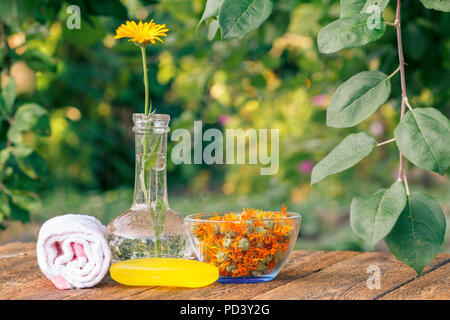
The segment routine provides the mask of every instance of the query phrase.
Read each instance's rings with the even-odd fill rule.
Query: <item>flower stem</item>
[[[149,112],[151,112],[151,110],[149,110],[149,90],[148,77],[148,73],[146,59],[146,54],[145,47],[140,47],[142,55],[143,69],[144,76],[145,96],[145,116],[148,116]]]
[[[148,133],[145,133],[142,141],[143,147],[144,161],[142,164],[144,172],[145,177],[144,181],[146,194],[145,195],[146,203],[150,211],[150,206],[151,206],[150,202],[149,187],[148,183],[149,175],[151,176],[153,168],[147,168],[145,165],[145,160],[148,156],[149,148]],[[149,94],[148,73],[146,59],[146,54],[145,47],[139,47],[141,48],[143,67],[144,78],[145,94],[145,115],[147,118],[150,112],[151,114],[151,105],[149,111]],[[157,257],[161,257],[160,247],[161,247],[159,235],[156,231],[157,227],[154,220],[155,244],[155,253]]]

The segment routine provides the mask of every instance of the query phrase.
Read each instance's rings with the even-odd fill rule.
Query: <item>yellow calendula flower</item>
[[[162,25],[154,23],[153,19],[149,22],[144,22],[140,21],[137,25],[135,21],[128,21],[117,28],[116,32],[115,39],[125,38],[124,37],[130,38],[129,41],[133,41],[139,46],[146,46],[150,44],[155,44],[156,40],[161,41],[159,42],[164,43],[161,37],[167,36],[166,32],[170,30],[163,23]]]

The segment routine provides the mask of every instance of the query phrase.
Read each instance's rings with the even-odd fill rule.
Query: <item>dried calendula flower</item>
[[[236,269],[236,264],[232,262],[232,263],[229,264],[226,268],[227,271],[231,273],[234,273]]]
[[[230,259],[225,252],[221,251],[218,251],[216,255],[217,261],[221,263],[222,262],[230,260]]]
[[[239,213],[231,213],[220,216],[216,214],[209,219],[218,223],[205,223],[196,228],[193,232],[199,242],[199,248],[205,261],[217,265],[221,276],[232,277],[245,277],[252,276],[257,277],[271,272],[285,254],[289,246],[289,236],[293,229],[292,222],[288,220],[279,220],[288,216],[284,204],[282,210],[273,212],[253,209],[245,209]],[[274,221],[268,219],[275,219]]]
[[[226,248],[230,248],[231,244],[232,244],[233,240],[229,238],[224,238],[222,242],[223,246]]]
[[[246,238],[241,238],[238,242],[238,247],[241,249],[245,251],[249,249],[251,245],[250,241]]]
[[[264,226],[268,229],[272,229],[274,226],[274,222],[272,221],[266,220],[268,221],[264,221]]]

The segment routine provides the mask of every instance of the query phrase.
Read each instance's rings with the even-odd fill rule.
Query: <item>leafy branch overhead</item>
[[[395,137],[387,141],[377,143],[374,138],[363,132],[349,135],[313,168],[311,180],[311,184],[317,183],[329,175],[348,169],[370,154],[374,148],[395,141],[399,150],[400,160],[398,180],[388,189],[381,189],[370,195],[354,198],[351,205],[350,216],[351,227],[356,234],[367,241],[373,246],[384,238],[391,252],[401,261],[409,265],[419,274],[437,253],[443,243],[446,226],[445,217],[437,201],[430,196],[420,193],[410,193],[403,161],[403,156],[417,166],[443,175],[450,165],[450,120],[435,108],[412,108],[406,94],[405,70],[400,19],[401,0],[397,0],[396,13],[396,21],[386,23],[381,16],[389,1],[341,0],[341,9],[340,18],[321,29],[318,35],[317,44],[320,52],[327,54],[334,53],[344,48],[358,47],[377,40],[385,34],[387,24],[394,26],[397,33],[398,56],[400,65],[389,76],[379,71],[367,71],[361,72],[342,83],[332,96],[327,110],[326,121],[328,126],[338,128],[346,128],[355,126],[366,120],[386,102],[391,93],[391,79],[399,72],[402,90],[400,122],[394,132]],[[426,8],[450,12],[450,1],[434,0],[420,0]]]
[[[10,77],[7,83],[3,89],[0,96],[0,121],[6,121],[10,124],[7,133],[7,138],[6,147],[0,151],[0,221],[10,218],[14,220],[29,221],[29,211],[39,205],[39,200],[35,193],[29,190],[29,186],[32,181],[36,181],[46,171],[46,163],[32,148],[24,144],[23,139],[23,134],[29,132],[39,136],[50,136],[50,125],[46,110],[42,107],[34,103],[25,103],[16,108],[16,88],[14,78]]]
[[[36,151],[37,146],[27,144],[26,137],[47,137],[51,135],[50,124],[47,109],[35,102],[46,100],[34,93],[34,85],[27,92],[24,88],[24,79],[35,76],[35,72],[43,73],[56,72],[58,65],[56,59],[50,56],[42,50],[37,48],[36,44],[29,45],[28,41],[37,41],[47,39],[49,30],[66,4],[62,1],[44,0],[40,1],[10,0],[0,2],[0,64],[1,76],[0,111],[0,228],[5,220],[9,219],[23,221],[29,221],[29,212],[40,204],[37,194],[41,187],[40,178],[47,170],[47,163]],[[87,23],[84,30],[95,30],[89,27],[96,20],[94,15],[108,15],[123,18],[127,16],[126,9],[119,0],[100,0],[96,1],[80,0],[75,2],[81,9],[81,16]],[[17,47],[10,47],[9,37],[23,33],[26,43]],[[64,28],[63,32],[67,37],[67,32]]]
[[[267,20],[273,10],[274,4],[274,0],[207,0],[204,12],[201,18],[198,27],[204,22],[208,24],[208,39],[212,40],[220,28],[221,39],[241,38],[250,32],[256,30],[263,22]]]

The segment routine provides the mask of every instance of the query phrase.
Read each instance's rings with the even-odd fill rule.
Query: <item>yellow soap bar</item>
[[[198,261],[192,260],[172,258],[141,258],[121,261],[116,263],[111,266],[110,271],[111,278],[121,284],[132,286],[166,286],[189,287],[200,287],[208,285],[216,281],[219,276],[219,272],[218,268],[212,265]]]

